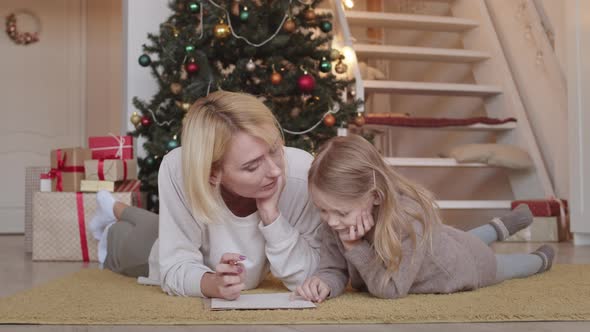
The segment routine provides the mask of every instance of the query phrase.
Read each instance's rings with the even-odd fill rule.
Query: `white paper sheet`
[[[237,300],[231,301],[220,299],[211,299],[211,310],[231,310],[238,309],[245,310],[268,309],[295,309],[316,308],[315,304],[300,297],[291,298],[291,293],[271,293],[267,294],[249,294],[241,295]]]

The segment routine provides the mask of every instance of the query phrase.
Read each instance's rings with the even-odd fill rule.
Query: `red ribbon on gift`
[[[105,180],[104,169],[104,158],[103,160],[102,158],[98,160],[98,176],[99,180],[103,181]],[[122,181],[128,180],[127,179],[127,173],[128,173],[127,169],[127,165],[126,160],[122,159],[121,160],[123,163],[123,177]]]
[[[86,235],[85,222],[84,208],[83,197],[83,193],[79,192],[76,193],[77,205],[78,223],[79,227],[80,241],[82,256],[84,262],[90,262],[89,255],[88,244]]]
[[[141,194],[140,190],[141,182],[138,180],[129,180],[127,181],[123,181],[118,183],[115,188],[115,192],[131,192],[135,193],[136,201],[136,207],[140,208],[142,207]]]
[[[63,191],[63,177],[62,173],[84,172],[84,166],[65,166],[67,158],[67,153],[63,153],[63,158],[61,157],[62,153],[62,149],[56,149],[57,168],[51,168],[50,172],[46,174],[52,179],[55,178],[57,179],[56,187],[56,191],[61,192]]]

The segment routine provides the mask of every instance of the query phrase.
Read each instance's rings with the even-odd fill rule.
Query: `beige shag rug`
[[[446,295],[414,295],[398,300],[384,300],[371,297],[366,293],[349,292],[342,296],[319,305],[318,309],[292,310],[228,311],[211,311],[207,309],[202,299],[175,297],[164,294],[159,287],[137,285],[134,279],[121,276],[111,272],[92,269],[84,270],[21,293],[0,299],[0,324],[106,324],[110,325],[131,324],[165,325],[182,324],[354,324],[394,323],[461,322],[534,321],[557,321],[590,320],[590,265],[556,265],[550,272],[525,279],[507,281],[502,284],[469,292]],[[268,280],[256,292],[269,292],[286,291],[279,282]]]

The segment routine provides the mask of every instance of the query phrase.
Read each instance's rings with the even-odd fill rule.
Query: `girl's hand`
[[[320,303],[330,294],[331,290],[329,286],[318,277],[311,277],[306,280],[303,284],[297,287],[295,293],[301,296],[309,301]]]
[[[367,210],[363,210],[360,215],[357,216],[356,225],[349,227],[348,231],[343,231],[338,233],[341,240],[345,249],[350,249],[354,246],[360,243],[363,238],[371,229],[374,225],[374,221],[371,213]]]
[[[273,194],[266,198],[256,200],[259,215],[261,218],[262,223],[266,226],[271,224],[275,220],[279,217],[280,213],[278,206],[279,200],[286,183],[284,174],[281,174],[277,179],[276,188]]]
[[[246,257],[236,253],[225,253],[221,258],[219,263],[215,268],[215,273],[208,273],[204,275],[201,284],[203,295],[209,297],[222,298],[228,300],[234,300],[239,298],[241,290],[245,289],[245,284],[246,270],[244,265],[240,262],[246,259]]]

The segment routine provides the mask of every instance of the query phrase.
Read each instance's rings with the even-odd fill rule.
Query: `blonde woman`
[[[193,104],[185,117],[182,130],[182,146],[168,153],[161,163],[158,180],[160,206],[158,215],[117,202],[106,192],[98,193],[99,211],[91,222],[91,228],[95,237],[99,239],[99,258],[104,267],[125,275],[139,277],[139,282],[160,285],[164,291],[171,295],[238,299],[241,290],[257,287],[269,271],[292,290],[315,271],[319,261],[319,243],[320,218],[307,193],[307,173],[312,161],[311,155],[301,150],[284,147],[279,125],[269,109],[253,96],[239,93],[215,92]]]
[[[464,232],[442,224],[430,193],[420,186],[402,177],[386,164],[375,148],[360,136],[334,137],[321,148],[309,171],[309,188],[314,203],[320,210],[322,220],[329,226],[324,229],[319,270],[313,276],[297,287],[297,293],[309,300],[320,302],[326,298],[341,295],[349,281],[353,288],[363,290],[381,298],[399,298],[411,293],[449,293],[474,289],[494,284],[510,278],[524,277],[550,270],[554,256],[554,250],[546,244],[530,254],[496,255],[488,246],[491,242],[503,239],[532,223],[531,211],[523,204],[507,215],[469,232]]]

